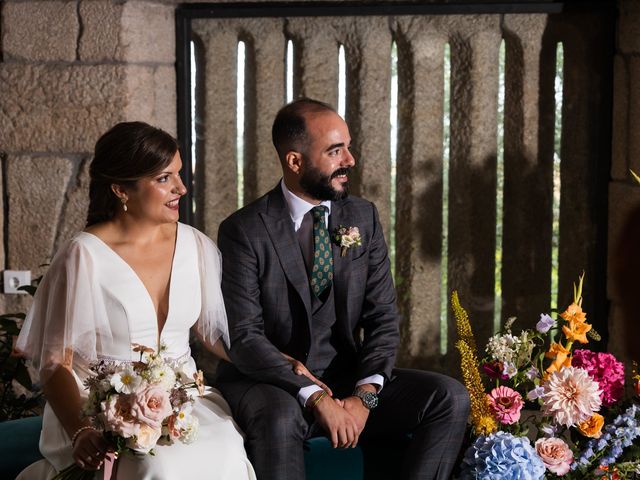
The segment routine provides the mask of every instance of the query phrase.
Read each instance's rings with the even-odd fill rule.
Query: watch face
[[[378,398],[376,394],[371,392],[363,391],[359,391],[358,394],[366,408],[371,409],[377,407],[378,403]]]

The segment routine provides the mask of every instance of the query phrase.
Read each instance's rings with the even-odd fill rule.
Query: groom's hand
[[[317,421],[322,426],[329,437],[332,443],[333,448],[344,448],[355,447],[358,440],[360,430],[354,417],[344,409],[339,402],[326,395],[314,408],[314,413]],[[315,393],[309,401],[313,402],[319,393]]]
[[[360,398],[356,396],[351,396],[343,399],[344,408],[354,419],[356,423],[358,430],[358,435],[361,434],[366,424],[370,411],[363,404]]]

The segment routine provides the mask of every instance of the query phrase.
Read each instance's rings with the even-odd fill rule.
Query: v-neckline
[[[154,312],[155,323],[155,327],[157,335],[157,347],[159,350],[162,335],[169,321],[171,314],[172,299],[175,264],[180,236],[180,224],[178,221],[176,228],[173,252],[169,280],[169,287],[167,313],[163,326],[160,328],[158,319],[158,315],[156,311],[152,296],[144,283],[136,271],[127,261],[102,239],[96,235],[86,231],[81,232],[94,238],[107,250],[121,262],[126,267],[142,288],[150,305],[151,311]]]

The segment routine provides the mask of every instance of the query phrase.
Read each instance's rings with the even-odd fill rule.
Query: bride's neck
[[[137,219],[130,216],[126,217],[117,214],[116,217],[105,223],[103,233],[109,237],[110,243],[117,244],[124,244],[144,246],[151,245],[161,241],[175,238],[176,223],[153,223]]]

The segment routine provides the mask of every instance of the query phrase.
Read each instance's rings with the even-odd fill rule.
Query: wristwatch
[[[364,389],[356,388],[353,395],[361,399],[362,403],[367,409],[372,410],[378,406],[378,396],[376,393],[370,392]]]

